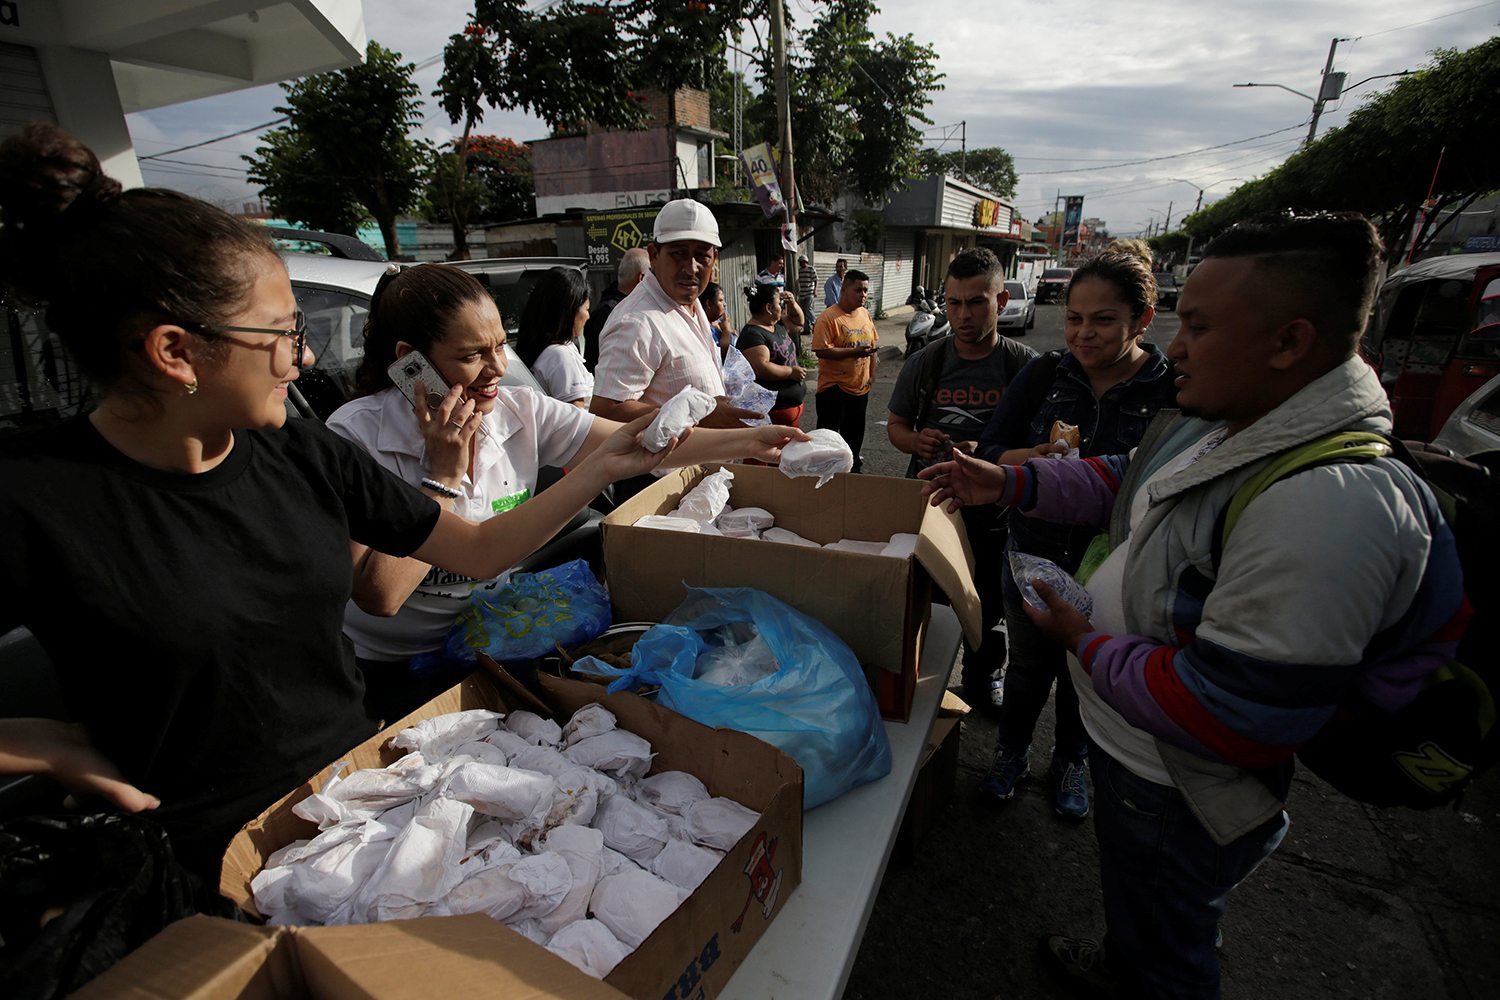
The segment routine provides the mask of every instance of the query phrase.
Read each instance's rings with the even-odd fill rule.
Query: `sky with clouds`
[[[1115,235],[1131,234],[1190,210],[1203,189],[1208,202],[1281,163],[1305,138],[1312,102],[1276,87],[1234,88],[1235,83],[1269,83],[1315,95],[1332,38],[1340,38],[1334,68],[1347,74],[1347,83],[1424,66],[1434,48],[1472,48],[1500,31],[1500,1],[1476,4],[1471,0],[1117,0],[1106,5],[1025,0],[878,0],[882,9],[871,26],[934,46],[945,79],[930,108],[932,145],[953,134],[945,149],[958,149],[955,124],[963,121],[969,148],[1000,146],[1012,154],[1021,177],[1013,203],[1033,221],[1052,208],[1055,195],[1084,195],[1084,215],[1104,219]],[[274,118],[282,90],[268,86],[127,116],[139,157],[253,127]],[[424,94],[435,90],[444,43],[472,14],[472,0],[363,0],[368,36],[422,66],[416,78]],[[236,203],[255,199],[238,156],[255,148],[255,133],[141,163],[147,184],[172,187],[212,200]],[[480,131],[525,140],[546,136],[546,126],[524,113],[489,111]],[[1363,99],[1395,81],[1376,78],[1326,106],[1318,130],[1340,125]],[[429,99],[424,134],[441,142],[453,134],[445,114]],[[817,7],[811,0],[786,0],[798,25],[810,26]]]

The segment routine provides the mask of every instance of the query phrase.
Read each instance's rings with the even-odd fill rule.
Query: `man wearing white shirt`
[[[653,243],[647,248],[652,270],[615,309],[601,336],[601,351],[590,410],[597,415],[626,423],[661,405],[689,384],[718,399],[718,406],[698,423],[705,427],[741,427],[743,420],[761,415],[729,405],[718,348],[698,297],[712,277],[720,241],[717,223],[708,207],[688,198],[667,203],[655,219]],[[616,485],[617,500],[636,492],[628,481]]]

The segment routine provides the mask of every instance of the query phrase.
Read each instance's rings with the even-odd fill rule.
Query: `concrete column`
[[[37,48],[38,59],[59,125],[89,146],[100,159],[105,173],[127,188],[143,187],[143,179],[126,123],[109,57],[103,53],[59,45],[42,45]]]

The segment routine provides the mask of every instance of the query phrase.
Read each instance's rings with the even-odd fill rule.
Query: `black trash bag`
[[[0,996],[13,1000],[50,1000],[65,997],[104,971],[173,922],[199,912],[234,919],[239,911],[176,862],[166,832],[156,823],[132,814],[70,814],[28,817],[0,822]]]

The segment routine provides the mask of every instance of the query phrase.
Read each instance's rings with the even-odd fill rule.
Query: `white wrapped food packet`
[[[502,728],[486,737],[483,741],[498,748],[504,753],[508,761],[511,756],[520,751],[532,748],[534,745],[521,737]]]
[[[881,555],[894,558],[905,559],[914,555],[916,545],[920,535],[913,533],[899,533],[892,536],[880,553]]]
[[[602,834],[597,830],[577,825],[565,825],[549,831],[544,840],[545,849],[565,859],[572,874],[572,887],[554,910],[540,918],[542,929],[551,935],[570,923],[587,917],[588,904],[594,887],[600,877],[601,857],[604,846]]]
[[[592,703],[576,711],[562,731],[563,742],[570,746],[580,740],[612,731],[617,728],[617,720],[613,713],[598,703]]]
[[[770,527],[762,533],[761,538],[765,540],[808,547],[821,547],[818,543],[789,530],[779,527]]]
[[[680,771],[665,771],[644,778],[635,786],[635,797],[638,802],[660,812],[680,815],[689,805],[711,797],[702,781],[692,774]]]
[[[889,543],[868,541],[852,539],[840,539],[823,546],[824,548],[839,551],[878,555],[882,554]]]
[[[743,507],[722,513],[715,522],[715,526],[726,536],[735,537],[760,537],[762,532],[774,525],[774,515],[760,507]]]
[[[730,485],[735,473],[727,467],[705,476],[682,497],[672,515],[690,518],[698,521],[712,523],[725,511],[730,493]]]
[[[504,726],[507,730],[534,745],[556,747],[562,745],[562,729],[555,720],[545,719],[531,712],[522,710],[511,713],[510,717],[505,721]]]
[[[465,849],[468,823],[473,814],[472,806],[438,795],[423,805],[404,829],[396,836],[382,862],[356,895],[351,912],[351,922],[361,923],[420,916],[428,904],[440,900],[464,878],[461,863]]]
[[[645,515],[634,522],[635,526],[692,533],[702,533],[703,522],[690,518],[662,515]]]
[[[624,796],[613,796],[600,803],[591,824],[602,833],[606,846],[618,851],[639,864],[646,863],[663,849],[670,837],[665,821],[651,810]]]
[[[810,440],[790,442],[782,447],[780,469],[788,477],[814,476],[818,478],[817,487],[821,487],[836,474],[850,472],[853,467],[853,454],[848,445],[838,433],[828,428],[809,431]]]
[[[1088,590],[1072,576],[1052,561],[1012,550],[1008,555],[1012,574],[1024,600],[1039,610],[1046,610],[1046,604],[1037,592],[1032,581],[1038,577],[1049,585],[1062,599],[1072,605],[1088,619],[1092,616],[1093,600]]]
[[[603,878],[595,888],[591,904],[594,916],[608,927],[623,944],[632,949],[637,948],[659,924],[673,912],[690,893],[642,869],[636,869]]]
[[[630,952],[604,923],[596,919],[585,919],[562,927],[545,943],[548,950],[569,962],[581,971],[597,979],[603,979]]]
[[[480,709],[476,709],[438,716],[420,721],[414,726],[400,732],[392,741],[393,747],[420,752],[428,762],[446,760],[463,744],[476,740],[482,740],[497,729],[504,717],[503,713]]]
[[[523,821],[540,828],[551,809],[556,783],[553,777],[530,770],[473,761],[456,768],[447,778],[441,790],[443,794],[472,806],[477,813],[511,823]]]
[[[508,757],[504,750],[498,745],[492,742],[484,741],[473,741],[458,748],[454,757],[468,756],[479,762],[500,766],[508,766]]]
[[[576,764],[596,769],[619,778],[630,776],[639,778],[645,775],[654,756],[648,741],[626,730],[614,730],[580,740],[564,750],[563,755]]]
[[[755,811],[727,798],[715,797],[692,804],[684,811],[683,816],[692,841],[700,845],[728,851],[754,826],[759,817]]]
[[[506,861],[479,871],[455,885],[442,900],[443,907],[452,915],[482,912],[498,920],[509,921],[543,917],[556,909],[572,888],[573,879],[567,861],[556,853],[547,852]]]
[[[648,451],[655,453],[664,449],[673,437],[677,437],[715,409],[717,401],[714,397],[693,386],[687,386],[662,405],[656,417],[643,433],[642,446]]]
[[[650,870],[656,875],[689,892],[696,889],[712,872],[724,853],[695,845],[679,839],[673,839],[650,863]]]

